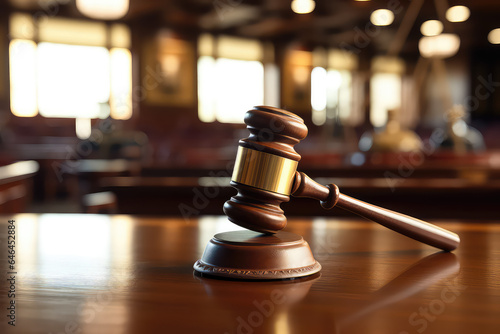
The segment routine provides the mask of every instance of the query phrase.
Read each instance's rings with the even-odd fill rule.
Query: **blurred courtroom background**
[[[239,139],[249,136],[242,121],[245,112],[258,104],[284,108],[300,115],[309,127],[309,136],[295,148],[302,157],[299,168],[321,183],[336,183],[345,194],[423,218],[450,218],[497,219],[500,189],[500,2],[495,0],[373,0],[369,1],[339,0],[1,0],[0,5],[0,212],[95,212],[185,216],[222,214],[222,204],[236,192],[228,186]],[[341,210],[323,211],[319,205],[303,198],[282,205],[288,215],[342,215]]]

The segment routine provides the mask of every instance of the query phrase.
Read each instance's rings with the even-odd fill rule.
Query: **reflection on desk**
[[[452,222],[437,224],[456,232],[461,236],[462,244],[454,253],[443,253],[372,223],[354,219],[292,219],[286,230],[305,236],[323,269],[319,274],[295,280],[253,282],[221,280],[195,274],[191,266],[201,255],[208,240],[217,232],[240,229],[223,217],[202,217],[190,220],[167,218],[140,218],[124,215],[104,215],[23,214],[0,217],[0,247],[6,250],[7,220],[16,219],[16,328],[9,326],[4,314],[0,327],[2,333],[149,333],[153,332],[184,333],[495,333],[500,327],[498,308],[500,301],[500,287],[498,283],[500,243],[500,225]],[[4,288],[0,296],[2,308],[10,301]],[[1,261],[0,269],[3,274],[9,272],[6,261]]]

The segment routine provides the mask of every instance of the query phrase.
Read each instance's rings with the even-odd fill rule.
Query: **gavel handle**
[[[292,190],[292,195],[296,197],[306,197],[320,200],[323,208],[330,209],[337,206],[373,221],[404,235],[419,241],[446,251],[451,251],[457,248],[460,242],[460,238],[457,234],[421,220],[361,201],[340,193],[338,188],[334,183],[327,186],[320,185],[311,179],[303,172],[296,172],[294,184]]]

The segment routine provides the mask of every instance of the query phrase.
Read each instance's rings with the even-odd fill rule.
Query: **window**
[[[199,116],[202,121],[208,122],[216,120],[220,122],[229,123],[241,123],[243,120],[243,114],[250,108],[255,105],[262,105],[264,100],[263,98],[264,68],[262,63],[258,61],[251,61],[222,58],[215,59],[211,57],[201,57],[198,62],[199,78],[199,84],[198,89],[199,93]]]
[[[93,46],[83,46],[49,43],[39,43],[37,50],[37,59],[38,69],[37,73],[38,105],[39,113],[45,117],[101,118],[109,117],[109,108],[107,104],[110,93],[110,79],[109,52],[106,48]]]
[[[254,106],[265,104],[278,106],[279,84],[279,74],[274,64],[270,63],[263,64],[265,49],[263,45],[257,41],[228,37],[220,37],[215,40],[211,35],[202,35],[199,41],[198,78],[198,112],[200,120],[207,122],[219,121],[225,123],[242,123],[245,112]],[[219,55],[216,59],[213,54]]]
[[[402,77],[405,67],[404,62],[400,59],[392,57],[379,56],[374,58],[371,65],[371,69],[373,73],[370,82],[370,121],[374,127],[382,127],[387,123],[388,115],[388,111],[400,108],[402,103]]]
[[[311,94],[312,120],[315,125],[323,125],[327,118],[337,118],[342,121],[348,121],[353,115],[353,80],[352,71],[357,68],[357,58],[353,55],[344,51],[332,49],[328,51],[326,61],[328,64],[327,69],[320,66],[313,68],[311,75]],[[325,58],[322,50],[315,50],[314,55],[314,59]],[[325,63],[325,59],[320,59],[319,62]]]
[[[90,119],[112,117],[116,119],[129,119],[132,114],[131,54],[129,50],[130,34],[126,26],[119,24],[108,26],[98,22],[72,20],[57,18],[45,18],[40,22],[36,22],[31,15],[16,13],[10,19],[11,40],[9,49],[11,98],[11,110],[14,115],[21,117],[32,117],[38,114],[44,117],[87,119],[90,126]],[[40,40],[37,44],[33,39],[36,34]],[[107,48],[108,43],[114,47]],[[77,124],[83,124],[80,120]]]
[[[388,111],[399,108],[401,105],[401,86],[402,80],[400,74],[390,73],[376,73],[372,75],[370,82],[370,121],[374,127],[382,127],[387,123],[388,117]]]

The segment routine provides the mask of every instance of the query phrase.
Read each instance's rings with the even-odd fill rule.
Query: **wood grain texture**
[[[500,303],[500,256],[500,224],[475,224],[471,222],[432,222],[458,233],[463,242],[454,253],[436,253],[434,249],[370,222],[361,220],[317,219],[290,219],[286,231],[302,235],[323,267],[321,273],[305,279],[264,282],[227,281],[194,275],[192,267],[214,234],[239,228],[222,217],[203,217],[191,220],[167,218],[140,218],[124,215],[109,216],[105,215],[22,214],[13,216],[0,216],[0,333],[93,333],[362,333],[497,333],[500,326],[498,307]],[[7,326],[6,309],[8,301],[6,280],[7,266],[6,240],[8,219],[15,219],[18,242],[16,250],[16,295],[17,327]]]

